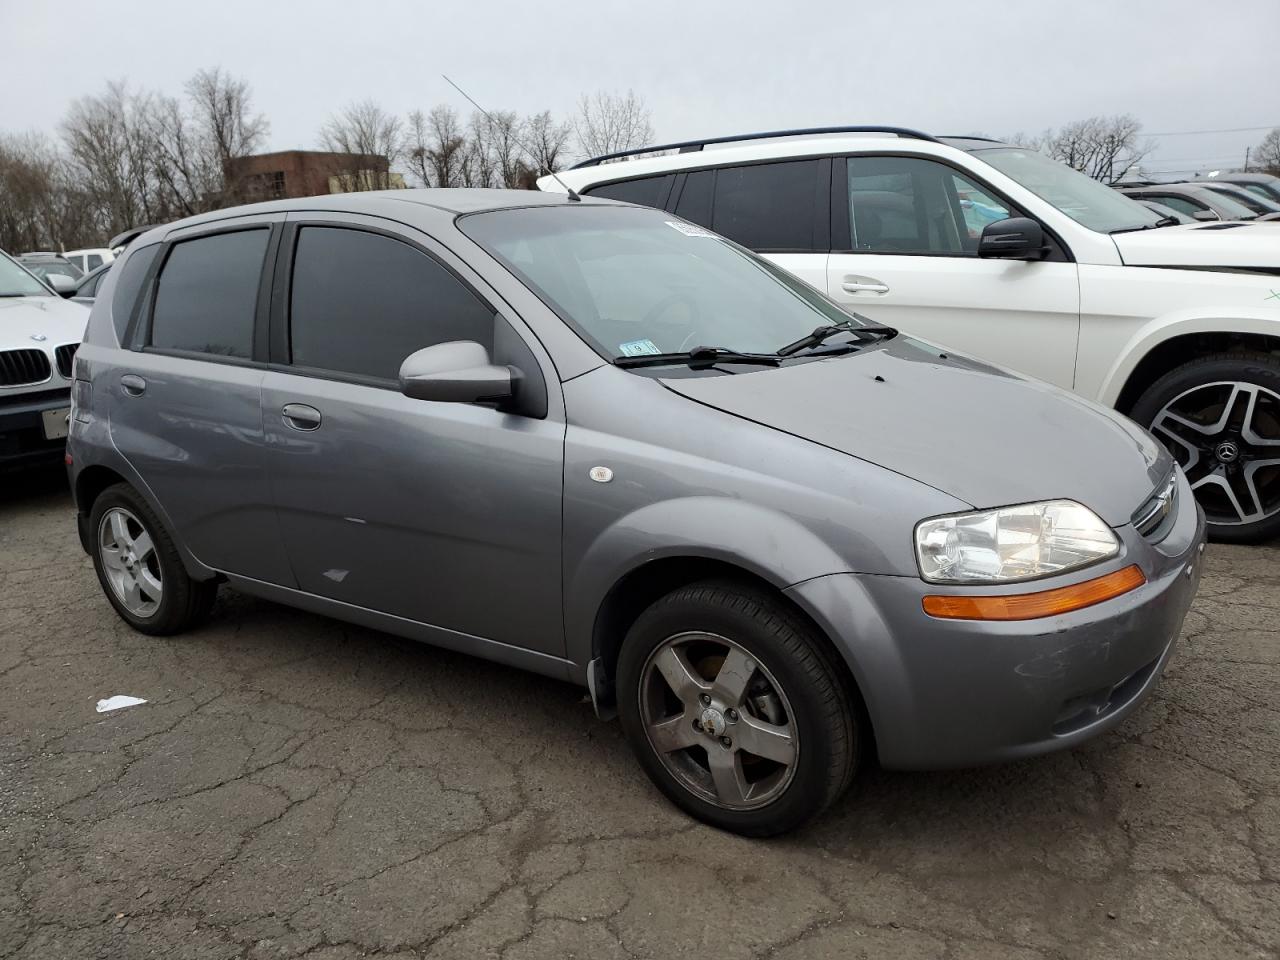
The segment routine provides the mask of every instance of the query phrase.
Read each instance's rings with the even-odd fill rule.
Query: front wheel
[[[1143,393],[1130,416],[1148,429],[1166,446],[1182,467],[1206,515],[1210,537],[1218,541],[1250,543],[1280,535],[1280,356],[1242,351],[1197,358],[1169,372]]]
[[[683,810],[712,825],[749,836],[767,836],[791,830],[818,814],[844,791],[856,767],[860,740],[854,698],[827,648],[788,607],[763,592],[731,583],[707,582],[678,589],[653,605],[639,618],[626,636],[618,665],[618,696],[622,727],[641,765],[654,783]]]

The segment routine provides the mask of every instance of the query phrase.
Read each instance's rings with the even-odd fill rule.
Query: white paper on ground
[[[145,699],[124,695],[118,695],[97,701],[96,712],[102,713],[118,709],[147,703]]]

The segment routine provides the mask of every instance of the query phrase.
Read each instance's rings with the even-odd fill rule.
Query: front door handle
[[[309,431],[318,429],[322,421],[321,412],[315,408],[305,404],[295,403],[287,403],[282,409],[282,416],[286,424],[298,430]]]
[[[131,374],[126,374],[120,377],[121,385],[126,394],[133,397],[137,397],[143,395],[147,385],[145,379],[139,376]]]
[[[888,285],[872,278],[848,276],[842,280],[842,289],[848,294],[867,294],[882,295],[888,293],[890,289]]]

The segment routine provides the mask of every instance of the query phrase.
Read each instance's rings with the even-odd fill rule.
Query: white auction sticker
[[[675,221],[663,221],[669,226],[687,236],[695,237],[718,238],[716,234],[702,227],[691,224]]]

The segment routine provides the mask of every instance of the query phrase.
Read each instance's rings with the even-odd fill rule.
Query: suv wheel
[[[117,484],[104,491],[94,502],[90,516],[90,528],[93,532],[93,563],[104,593],[122,618],[140,632],[156,635],[174,634],[189,629],[203,619],[213,604],[217,589],[217,581],[195,581],[188,576],[169,533],[146,502],[128,484]]]
[[[651,606],[629,630],[618,663],[618,699],[623,730],[646,773],[673,802],[694,816],[717,827],[750,836],[768,836],[793,829],[828,807],[846,788],[856,768],[860,739],[853,699],[821,642],[782,604],[762,592],[725,582],[705,582],[676,590]]]
[[[1206,514],[1212,539],[1229,542],[1253,543],[1280,534],[1280,358],[1266,353],[1235,352],[1198,358],[1167,373],[1143,394],[1130,415],[1160,439],[1182,466]]]

